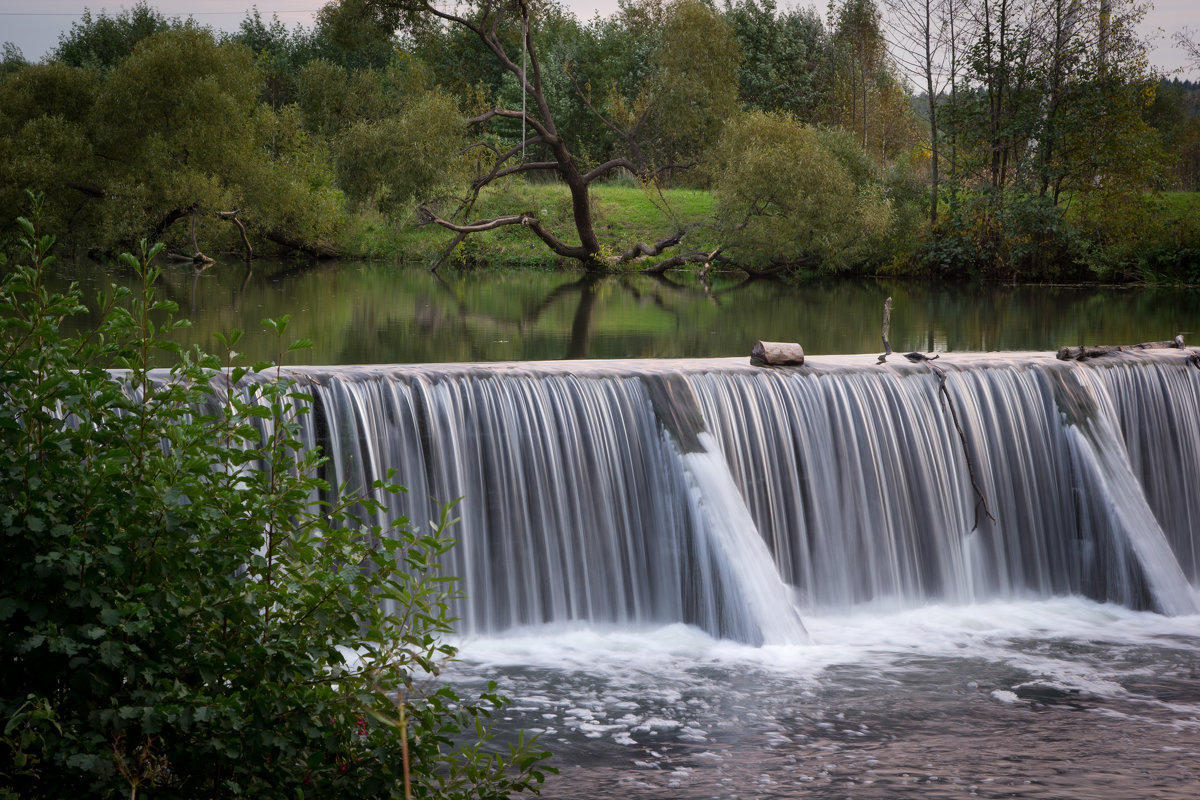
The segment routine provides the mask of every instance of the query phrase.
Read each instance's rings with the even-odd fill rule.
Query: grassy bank
[[[1065,234],[1078,238],[1072,249],[1082,261],[1074,268],[1102,282],[1179,283],[1200,281],[1200,192],[1167,192],[1147,195],[1113,223],[1089,222],[1077,203],[1067,205]],[[639,241],[651,243],[684,230],[683,250],[710,250],[720,244],[712,224],[716,200],[712,191],[689,189],[651,190],[626,181],[593,186],[592,199],[595,226],[603,244],[618,253]],[[453,234],[434,225],[418,226],[412,207],[391,219],[369,208],[356,214],[349,223],[343,244],[347,256],[431,265],[453,241]],[[569,194],[562,184],[514,184],[485,190],[470,217],[474,220],[531,210],[566,241],[576,241]],[[460,266],[552,269],[561,263],[532,233],[516,225],[470,236],[454,253],[449,262]],[[930,275],[930,266],[921,261],[921,249],[890,264],[893,274]],[[928,231],[921,231],[913,241],[928,242]]]
[[[593,186],[591,197],[596,229],[602,243],[618,253],[638,241],[652,243],[685,230],[684,247],[691,250],[716,247],[711,223],[715,201],[710,191],[686,189],[670,189],[659,192],[633,184],[613,183]],[[414,212],[410,209],[393,221],[374,211],[367,210],[350,225],[345,246],[348,255],[423,263],[435,261],[454,239],[453,234],[435,226],[418,226]],[[492,187],[483,192],[470,218],[479,219],[531,210],[566,241],[576,241],[569,194],[564,184],[513,184],[500,189]],[[559,260],[531,232],[516,225],[471,236],[452,257],[453,264],[481,266],[516,266],[546,268],[556,266]]]

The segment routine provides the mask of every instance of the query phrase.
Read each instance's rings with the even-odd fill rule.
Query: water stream
[[[761,370],[731,359],[302,368],[291,372],[314,396],[308,439],[330,454],[331,482],[362,485],[394,468],[411,490],[382,513],[420,520],[437,516],[431,498],[462,498],[448,571],[461,577],[468,597],[457,606],[463,659],[447,675],[465,687],[493,679],[516,701],[503,722],[540,732],[563,772],[545,787],[548,797],[897,797],[1194,798],[1200,782],[1200,515],[1193,488],[1200,483],[1200,372],[1186,353],[1162,351],[1075,365],[1040,354],[947,354],[931,367],[858,356],[815,358],[802,369]]]

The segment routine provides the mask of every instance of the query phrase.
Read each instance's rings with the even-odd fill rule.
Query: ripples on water
[[[807,617],[811,645],[753,648],[713,639],[682,625],[640,634],[586,630],[463,641],[464,662],[451,668],[451,680],[466,688],[494,678],[513,700],[504,725],[539,732],[562,774],[550,777],[543,795],[550,798],[963,797],[1008,798],[1195,798],[1200,795],[1200,617],[1169,618],[1076,599],[861,613],[843,617]]]

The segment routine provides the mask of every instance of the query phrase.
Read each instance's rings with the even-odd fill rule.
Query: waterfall
[[[467,595],[454,610],[463,633],[492,633],[541,626],[646,627],[682,622],[749,644],[803,641],[803,611],[1076,594],[1170,614],[1196,613],[1200,566],[1200,505],[1194,490],[1200,471],[1200,372],[1178,353],[1111,358],[1099,367],[1022,354],[944,357],[938,374],[926,365],[884,364],[857,357],[818,359],[800,369],[764,370],[734,359],[372,367],[299,368],[289,371],[313,397],[304,438],[328,454],[329,483],[363,487],[392,470],[409,491],[391,502],[381,523],[404,515],[419,524],[438,516],[435,501],[462,498],[446,567]]]

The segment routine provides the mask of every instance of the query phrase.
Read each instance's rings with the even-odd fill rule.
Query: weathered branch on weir
[[[972,487],[977,499],[974,511],[973,531],[979,527],[979,511],[981,507],[990,521],[995,521],[978,481],[971,458],[966,435],[946,386],[946,373],[936,365],[930,364],[930,368],[938,378],[940,399],[943,409],[949,411],[953,423],[960,440]]]
[[[884,361],[888,355],[892,354],[892,350],[889,339],[890,319],[893,299],[889,296],[885,301],[884,306],[881,335],[882,341],[884,348],[884,352],[880,357],[880,364]]]
[[[1122,345],[1080,346],[1076,348],[1066,347],[1060,348],[1057,352],[1057,359],[1062,360],[1069,360],[1082,361],[1118,352],[1154,349],[1185,349],[1184,334],[1180,333],[1173,340],[1167,341],[1146,342],[1132,345]]]

